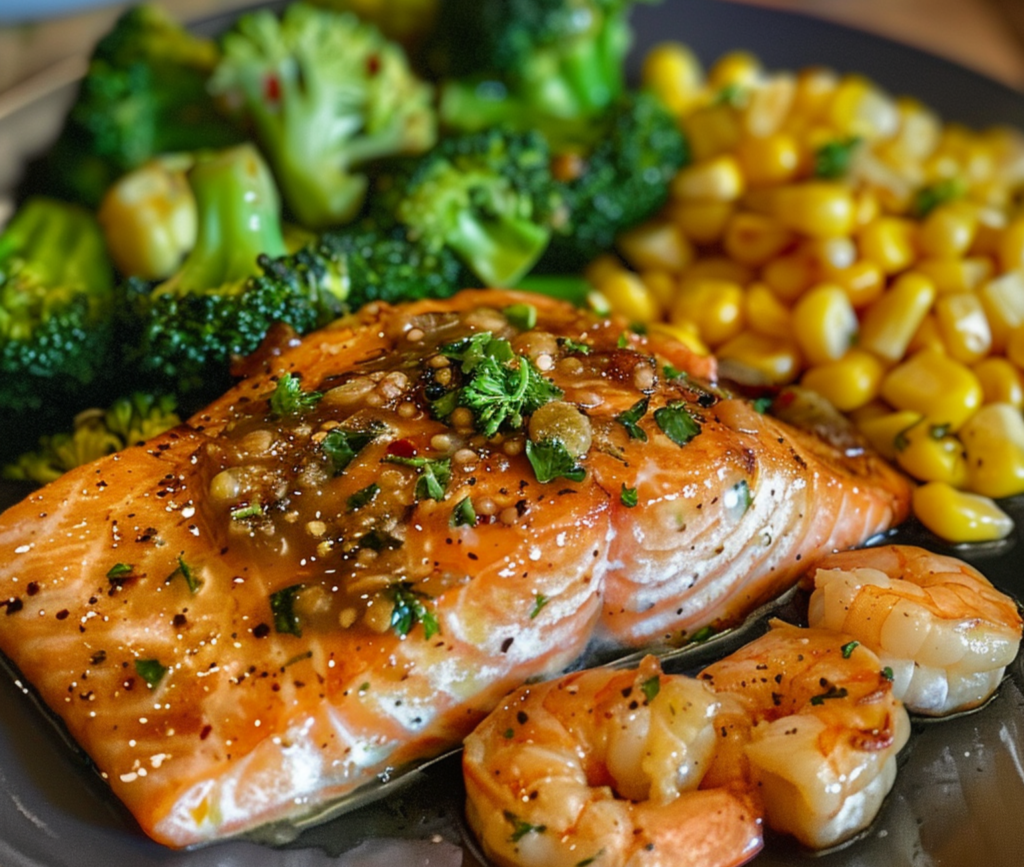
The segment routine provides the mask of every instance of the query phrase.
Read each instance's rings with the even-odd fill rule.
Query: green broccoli
[[[561,210],[550,171],[550,155],[545,140],[538,134],[490,130],[479,133],[444,138],[431,152],[392,170],[379,179],[372,213],[382,226],[394,220],[405,227],[409,238],[435,251],[450,247],[485,285],[508,286],[518,281],[544,253]]]
[[[107,410],[95,409],[82,412],[75,417],[72,431],[42,436],[37,450],[23,454],[15,461],[2,467],[2,477],[9,480],[24,481],[47,484],[69,470],[128,447],[145,441],[179,424],[174,397],[136,393],[128,397],[117,399]]]
[[[432,87],[414,76],[401,47],[386,40],[377,28],[353,16],[296,3],[287,7],[281,20],[267,9],[241,16],[223,40],[224,57],[211,80],[212,90],[237,107],[251,125],[274,170],[290,212],[307,228],[321,229],[344,224],[356,217],[363,205],[368,184],[367,165],[380,158],[421,153],[433,145],[437,132]]]
[[[669,180],[690,159],[688,146],[674,119],[654,95],[643,92],[627,94],[614,105],[595,128],[592,142],[578,145],[573,158],[564,163],[580,167],[575,175],[559,180],[560,193],[569,217],[558,224],[542,266],[551,271],[577,271],[599,253],[612,248],[616,235],[648,218],[667,200]]]
[[[26,201],[0,236],[0,411],[22,413],[44,410],[49,403],[81,395],[100,380],[109,367],[115,300],[113,273],[98,224],[91,214],[77,206],[36,196]]]
[[[211,394],[228,383],[230,363],[236,357],[254,351],[273,325],[281,321],[304,333],[342,313],[347,290],[343,272],[311,255],[307,247],[294,254],[287,253],[279,217],[279,199],[271,174],[254,146],[243,145],[199,158],[187,175],[197,202],[198,230],[196,244],[176,273],[157,285],[136,278],[127,281],[124,317],[126,362],[149,381],[180,394]]]
[[[143,5],[128,9],[96,46],[78,94],[56,144],[41,161],[28,172],[24,192],[41,192],[95,207],[110,184],[122,174],[155,156],[172,152],[225,147],[243,140],[243,134],[231,121],[221,115],[207,89],[207,82],[220,56],[215,42],[192,35],[157,5]]]
[[[549,120],[575,121],[600,115],[624,93],[624,61],[632,40],[627,16],[635,0],[446,0],[442,2],[437,29],[439,42],[428,55],[445,75],[458,77],[444,86],[440,114],[445,125],[467,131],[508,123],[519,129],[539,129],[550,135]]]

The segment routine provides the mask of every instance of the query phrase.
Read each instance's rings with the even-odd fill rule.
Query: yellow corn
[[[931,349],[946,355],[947,350],[935,313],[929,312],[924,318],[912,338],[906,350],[908,356],[924,349]]]
[[[744,301],[745,307],[745,319],[750,329],[766,336],[781,336],[791,333],[791,319],[789,310],[764,283],[757,282],[747,287]]]
[[[786,226],[809,237],[817,238],[848,235],[854,226],[855,212],[853,196],[845,185],[827,181],[808,181],[778,187],[771,198],[771,207],[773,215]]]
[[[1003,234],[998,247],[998,253],[1001,271],[1007,272],[1017,269],[1024,268],[1024,217],[1018,217],[1009,224]]]
[[[695,258],[695,252],[692,244],[676,224],[659,220],[653,220],[636,227],[620,235],[616,240],[616,247],[628,263],[637,270],[658,269],[679,273],[689,266]]]
[[[600,283],[607,277],[616,273],[622,270],[622,264],[617,257],[609,253],[605,253],[597,257],[589,263],[584,270],[583,276],[592,286],[596,286]]]
[[[896,106],[900,119],[898,131],[892,140],[887,144],[886,151],[893,157],[903,163],[920,163],[929,157],[938,145],[941,132],[941,121],[936,113],[918,101],[911,98],[902,97],[897,99]]]
[[[845,237],[831,237],[805,240],[800,246],[800,252],[805,255],[813,262],[818,274],[824,279],[831,279],[832,275],[852,266],[857,261],[857,248],[852,239]]]
[[[935,304],[935,316],[946,349],[953,358],[968,364],[973,364],[989,353],[992,345],[992,334],[980,298],[975,293],[951,293],[939,297]]]
[[[978,379],[968,367],[933,349],[924,349],[890,371],[882,381],[881,396],[895,408],[913,410],[926,416],[931,424],[948,424],[954,432],[982,405],[982,390]]]
[[[992,272],[992,261],[986,257],[967,257],[959,259],[932,259],[926,258],[918,259],[914,264],[914,270],[929,277],[935,285],[936,291],[940,293],[974,291],[990,277]]]
[[[1010,333],[1024,322],[1024,272],[1013,271],[988,281],[978,290],[978,297],[984,309],[991,332],[994,351],[1000,352],[1005,350]]]
[[[821,364],[841,358],[848,350],[857,334],[858,320],[847,296],[841,287],[830,284],[822,284],[808,291],[795,305],[792,312],[793,334],[805,357],[810,364]]]
[[[750,52],[742,51],[733,51],[722,56],[711,67],[708,73],[708,86],[715,92],[731,85],[747,88],[757,84],[763,73],[763,68],[759,59]]]
[[[687,282],[706,278],[730,281],[744,286],[753,279],[753,273],[750,268],[725,256],[712,256],[704,257],[697,261],[685,272],[684,278]]]
[[[1011,330],[1007,336],[1006,342],[1005,353],[1006,357],[1019,368],[1024,369],[1024,323]]]
[[[682,169],[671,182],[671,194],[677,199],[685,201],[695,200],[699,201],[728,202],[734,201],[740,197],[744,190],[744,178],[736,158],[728,154],[724,154],[695,163]]]
[[[657,300],[661,308],[666,311],[670,309],[675,298],[679,283],[678,275],[659,269],[649,269],[639,273],[641,278],[648,289]]]
[[[814,261],[800,252],[781,256],[768,263],[763,267],[761,275],[764,282],[783,301],[791,304],[811,286],[818,277]]]
[[[870,141],[891,137],[899,127],[900,116],[894,101],[864,77],[851,75],[843,78],[833,96],[829,109],[829,118],[840,133],[846,136],[857,136]]]
[[[751,331],[744,331],[719,346],[716,351],[716,356],[720,361],[722,370],[728,372],[738,380],[767,385],[786,385],[795,381],[803,364],[799,348],[792,339],[779,335],[771,336]],[[735,365],[740,365],[742,369],[737,371]]]
[[[762,79],[760,83],[750,89],[746,106],[742,109],[742,125],[746,134],[756,138],[763,138],[778,132],[789,114],[795,95],[795,78],[787,73],[778,73],[767,79]]]
[[[738,284],[731,281],[702,278],[683,281],[670,315],[670,321],[676,324],[688,322],[694,323],[702,340],[710,346],[715,347],[739,333],[743,327],[743,288]]]
[[[849,412],[867,404],[878,396],[885,368],[875,356],[858,349],[851,349],[840,359],[808,368],[801,379],[801,384],[826,398],[840,411]]]
[[[607,300],[613,311],[623,316],[631,322],[646,323],[661,317],[661,309],[657,299],[638,275],[623,268],[615,272],[607,274],[594,286]]]
[[[859,309],[869,306],[881,296],[886,287],[885,275],[876,264],[862,260],[854,263],[846,268],[831,271],[828,278],[843,288],[854,308]]]
[[[915,236],[917,231],[916,226],[912,221],[903,218],[882,216],[861,229],[859,236],[859,245],[861,256],[877,264],[886,274],[894,274],[907,269],[912,265],[916,256]]]
[[[937,206],[922,222],[918,236],[918,242],[924,255],[939,258],[956,258],[965,255],[973,243],[978,224],[976,209],[962,202],[953,202]]]
[[[665,335],[681,343],[700,355],[710,355],[710,348],[701,340],[696,326],[691,323],[675,324],[664,322],[652,322],[647,325],[648,333]]]
[[[801,148],[794,136],[785,132],[779,132],[765,137],[744,137],[736,147],[736,157],[749,187],[767,186],[789,182],[795,177],[801,162]]]
[[[995,498],[1001,498],[1024,493],[1024,418],[1018,408],[1005,403],[994,403],[983,406],[958,431],[967,456],[968,486],[975,493]]]
[[[958,488],[963,486],[968,476],[963,444],[957,437],[948,434],[943,426],[933,426],[923,422],[903,431],[896,444],[896,463],[907,473],[918,480],[926,482],[944,482]]]
[[[735,207],[733,202],[702,201],[669,202],[668,210],[669,216],[677,225],[686,237],[696,244],[709,245],[717,242],[722,236]]]
[[[963,543],[993,541],[1005,538],[1013,531],[1013,520],[989,498],[957,490],[946,483],[934,482],[919,487],[913,492],[912,503],[915,515],[925,527],[938,536],[952,543]]]
[[[984,404],[997,403],[1007,403],[1020,410],[1024,405],[1024,379],[1019,369],[1007,359],[999,357],[988,357],[977,364],[972,368],[982,387]]]
[[[813,67],[802,70],[797,75],[793,109],[793,115],[797,117],[816,119],[823,117],[838,86],[839,80],[835,72],[823,67]]]
[[[693,51],[679,43],[664,43],[654,47],[645,56],[641,73],[642,83],[660,97],[663,103],[676,115],[680,115],[695,106],[701,97],[704,81],[703,68]]]
[[[724,251],[735,260],[750,266],[759,266],[778,256],[781,251],[792,244],[794,237],[793,233],[773,218],[757,213],[741,211],[734,214],[727,225],[722,242]]]
[[[902,446],[907,431],[923,422],[924,417],[921,413],[910,410],[906,410],[894,412],[890,411],[858,418],[857,423],[858,428],[874,449],[888,460],[895,460],[900,446]]]
[[[683,127],[689,143],[693,159],[699,162],[733,150],[741,138],[742,130],[739,118],[736,112],[731,106],[724,104],[711,104],[697,109],[683,118]]]
[[[927,277],[909,271],[896,280],[891,289],[882,295],[866,309],[860,329],[859,346],[873,352],[889,362],[896,362],[903,357],[915,333],[933,304],[936,294],[934,285]]]

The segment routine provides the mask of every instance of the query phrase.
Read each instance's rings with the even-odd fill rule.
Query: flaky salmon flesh
[[[725,627],[792,584],[816,557],[861,543],[906,517],[910,489],[904,479],[875,456],[785,424],[714,384],[715,364],[676,343],[538,296],[476,289],[447,300],[368,308],[318,333],[265,346],[238,385],[186,424],[141,445],[73,471],[0,515],[0,648],[62,722],[148,835],[171,847],[185,847],[303,816],[390,771],[455,746],[510,688],[568,667],[597,642],[631,648],[684,641],[705,627]]]

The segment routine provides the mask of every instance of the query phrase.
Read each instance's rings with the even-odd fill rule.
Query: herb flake
[[[349,512],[354,512],[364,507],[374,500],[380,489],[376,482],[371,484],[351,495],[347,499],[347,508]]]
[[[468,496],[460,500],[453,509],[449,523],[451,527],[470,526],[475,526],[477,522],[477,515],[473,506],[472,500]]]
[[[539,483],[546,483],[560,477],[575,482],[580,482],[586,477],[586,470],[579,465],[560,440],[552,439],[535,443],[531,440],[526,441],[526,453]]]
[[[340,475],[363,448],[379,436],[383,429],[383,425],[377,423],[365,430],[353,431],[338,427],[331,430],[322,441],[320,447],[332,464],[334,476]]]
[[[659,675],[655,675],[641,682],[640,687],[648,703],[652,701],[660,693],[660,679]]]
[[[299,583],[275,592],[270,596],[270,606],[275,629],[280,634],[290,634],[301,638],[302,632],[300,619],[295,610],[295,599],[299,592],[305,588],[305,584]]]
[[[852,640],[841,647],[842,659],[849,659],[856,648],[859,644],[857,640]]]
[[[515,814],[510,811],[504,811],[504,818],[512,825],[513,829],[509,842],[517,842],[529,833],[543,833],[547,830],[546,825],[535,825],[518,818]]]
[[[427,606],[424,601],[431,598],[424,593],[416,590],[407,582],[402,582],[391,589],[390,594],[394,604],[390,622],[391,626],[399,636],[405,637],[417,623],[422,623],[424,630],[424,637],[428,640],[440,631],[440,626],[434,613]]]
[[[648,438],[646,433],[638,424],[647,412],[649,405],[649,399],[645,397],[635,403],[628,409],[616,415],[614,419],[624,426],[630,438],[646,442]]]
[[[679,446],[684,446],[702,431],[700,425],[691,413],[683,401],[674,401],[654,412],[654,420],[663,433]]]
[[[451,458],[404,457],[397,455],[386,455],[383,460],[387,462],[412,467],[418,470],[418,476],[415,489],[415,496],[417,500],[431,499],[438,501],[443,500],[451,474]]]
[[[135,659],[134,664],[136,672],[147,684],[151,689],[155,688],[164,677],[168,669],[156,659],[148,658],[150,659]]]
[[[290,373],[286,373],[278,379],[276,386],[269,399],[270,411],[273,416],[279,418],[300,415],[315,407],[323,396],[321,392],[309,391],[303,391],[299,378]]]
[[[638,502],[638,490],[634,487],[627,487],[624,482],[622,484],[620,494],[620,500],[623,505],[628,508],[633,508],[637,506]]]

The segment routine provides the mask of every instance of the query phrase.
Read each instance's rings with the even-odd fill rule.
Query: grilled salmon
[[[311,813],[381,775],[456,744],[514,685],[565,669],[598,640],[629,647],[684,640],[704,625],[727,625],[793,581],[810,559],[855,545],[905,517],[910,493],[903,478],[865,450],[841,449],[762,413],[715,384],[715,363],[666,338],[634,334],[621,321],[600,318],[539,296],[483,289],[403,306],[374,305],[302,340],[284,338],[263,348],[236,387],[185,424],[149,442],[71,472],[0,515],[0,647],[73,736],[148,834],[171,847],[185,847]]]

